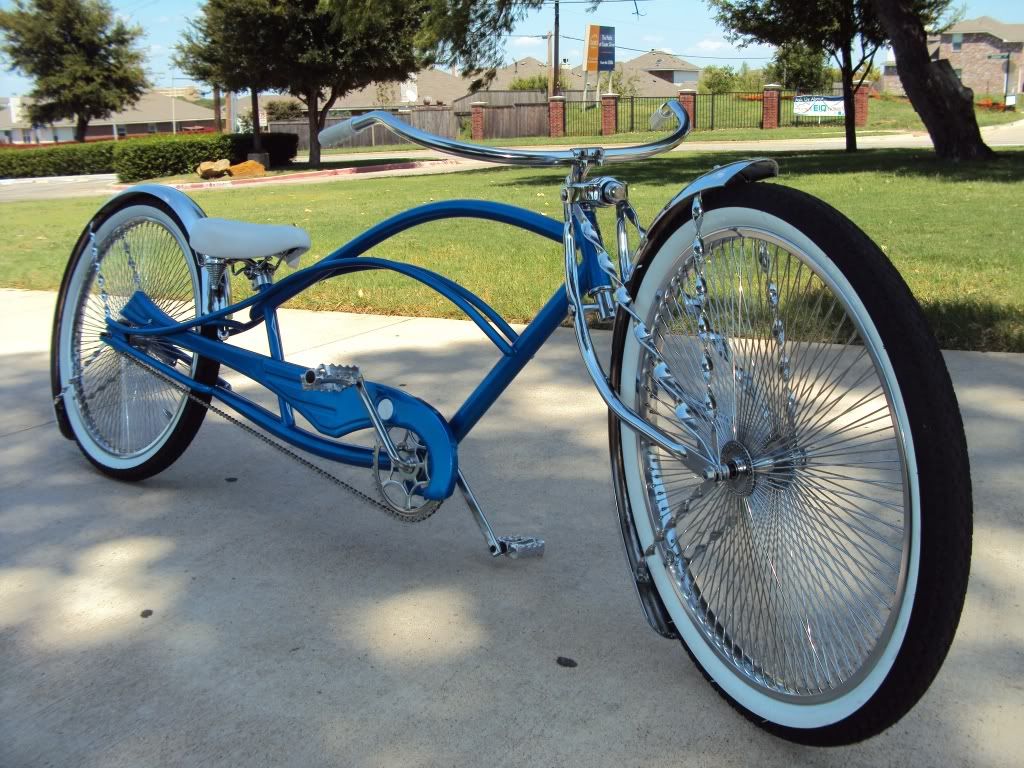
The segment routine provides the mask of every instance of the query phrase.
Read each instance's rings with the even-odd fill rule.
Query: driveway
[[[19,332],[0,335],[0,765],[6,768],[184,766],[574,766],[855,767],[898,766],[1019,767],[1024,740],[1019,721],[1024,701],[1024,520],[1021,515],[1019,458],[1024,452],[1024,355],[947,353],[970,443],[976,508],[973,573],[961,627],[942,672],[918,706],[891,730],[863,745],[824,751],[798,747],[768,736],[737,715],[711,690],[677,644],[647,629],[626,571],[609,487],[605,409],[585,377],[570,329],[560,329],[462,447],[461,462],[499,533],[543,535],[548,550],[541,560],[493,561],[461,500],[453,498],[425,523],[404,526],[357,501],[212,415],[189,450],[167,472],[140,484],[121,484],[100,476],[53,425],[47,374],[47,344],[54,294],[0,290],[0,323]],[[450,413],[496,356],[472,324],[456,321],[284,311],[286,345],[298,363],[358,362],[372,378],[399,383]],[[342,475],[368,488],[364,471]],[[559,655],[579,662],[574,669],[556,664]]]

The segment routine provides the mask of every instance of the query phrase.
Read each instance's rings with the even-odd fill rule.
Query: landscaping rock
[[[230,161],[226,159],[222,159],[217,161],[207,161],[200,163],[196,170],[197,174],[204,179],[218,178],[230,173]]]
[[[230,175],[235,178],[260,177],[266,175],[266,169],[264,165],[256,161],[248,160],[238,164],[230,166],[229,171]]]

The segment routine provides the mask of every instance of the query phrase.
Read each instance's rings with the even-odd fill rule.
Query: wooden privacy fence
[[[461,115],[470,114],[472,102],[485,102],[491,107],[498,107],[522,104],[547,104],[548,98],[545,90],[489,90],[487,91],[478,91],[456,99],[452,103],[455,113]]]
[[[489,105],[485,108],[483,138],[509,138],[539,136],[547,136],[549,132],[548,103],[522,104],[515,104],[496,107]]]
[[[394,114],[400,119],[419,129],[438,135],[454,138],[458,132],[458,123],[452,107],[419,107],[409,110],[385,110]],[[342,147],[367,147],[408,143],[383,126],[377,124],[356,134],[350,139],[338,145]],[[269,130],[275,132],[298,134],[298,151],[307,152],[310,146],[308,121],[304,119],[296,121],[270,121]],[[327,127],[342,121],[346,117],[329,117],[326,121]],[[366,113],[370,109],[352,111],[353,115]]]

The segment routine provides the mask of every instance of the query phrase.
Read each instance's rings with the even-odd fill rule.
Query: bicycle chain
[[[210,411],[287,456],[321,477],[401,522],[410,522],[409,518],[404,518],[393,511],[390,507],[315,464],[282,444],[211,403],[206,402],[191,390],[158,370],[128,354],[115,350],[126,359],[164,381],[183,393],[193,402]]]

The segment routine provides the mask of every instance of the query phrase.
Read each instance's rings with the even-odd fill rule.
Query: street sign
[[[1006,60],[1010,58],[1010,53],[1000,53],[998,54],[991,54],[986,57],[989,59],[1002,60]]]
[[[615,34],[614,27],[610,27],[595,25],[588,25],[586,38],[587,42],[586,61],[585,71],[590,72],[610,72],[614,70],[615,60]]]

